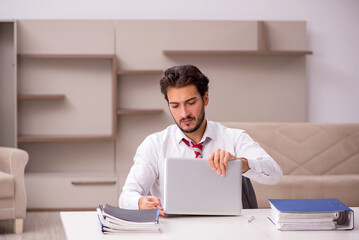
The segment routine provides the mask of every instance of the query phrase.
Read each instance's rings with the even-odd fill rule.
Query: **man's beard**
[[[192,133],[198,130],[201,126],[205,118],[204,105],[203,103],[201,110],[201,112],[199,116],[197,124],[194,127],[190,129],[183,129],[180,125],[181,122],[187,120],[195,120],[195,118],[193,117],[189,117],[180,119],[179,124],[174,118],[176,125],[180,128],[182,132],[187,133]],[[173,115],[172,116],[173,118]]]

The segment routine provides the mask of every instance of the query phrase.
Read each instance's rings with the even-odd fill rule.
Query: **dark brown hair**
[[[195,85],[202,98],[203,98],[206,92],[208,92],[208,86],[209,80],[196,66],[190,65],[185,65],[181,66],[176,66],[169,68],[165,71],[164,76],[160,81],[161,92],[168,102],[167,91],[169,87],[173,87],[178,88],[193,84]]]

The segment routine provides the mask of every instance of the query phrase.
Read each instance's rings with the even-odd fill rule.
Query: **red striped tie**
[[[195,153],[195,157],[197,158],[201,158],[202,156],[202,154],[203,142],[198,144],[194,144],[192,141],[190,142],[187,140],[183,138],[184,139],[182,139],[187,146],[193,149]]]

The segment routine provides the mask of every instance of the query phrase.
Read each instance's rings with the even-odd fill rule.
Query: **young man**
[[[219,176],[225,176],[229,161],[238,159],[242,161],[243,184],[242,203],[244,208],[257,208],[256,197],[249,178],[263,184],[271,185],[279,182],[282,176],[282,170],[270,156],[242,130],[227,128],[216,122],[208,121],[205,116],[205,107],[209,104],[208,86],[209,80],[197,67],[189,65],[172,67],[165,71],[165,76],[160,80],[161,91],[168,103],[169,109],[176,124],[169,126],[165,130],[148,136],[138,148],[134,160],[134,164],[130,171],[120,197],[119,204],[121,208],[139,209],[159,208],[162,215],[164,215],[161,204],[164,194],[163,190],[164,184],[164,158],[169,157],[196,157],[205,159]]]

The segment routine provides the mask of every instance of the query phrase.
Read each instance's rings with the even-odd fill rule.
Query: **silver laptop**
[[[186,158],[165,158],[164,183],[164,212],[168,214],[199,215],[240,215],[242,207],[242,163],[240,160],[230,161],[228,167],[225,177],[222,177],[213,170],[206,159]]]

